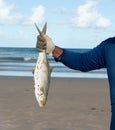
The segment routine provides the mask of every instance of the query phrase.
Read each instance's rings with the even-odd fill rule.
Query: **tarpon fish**
[[[34,82],[35,94],[36,100],[37,100],[40,107],[43,107],[46,103],[48,95],[49,87],[50,87],[50,83],[51,75],[52,67],[50,67],[47,57],[46,50],[43,50],[41,53],[40,51],[38,56],[36,65],[34,69]],[[46,22],[41,32],[40,30],[36,24],[35,25],[38,31],[39,35],[41,35],[43,38],[46,33],[47,25],[47,24]]]

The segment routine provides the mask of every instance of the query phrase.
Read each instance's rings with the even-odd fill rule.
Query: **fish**
[[[40,107],[44,107],[47,101],[49,89],[50,88],[51,74],[51,73],[53,69],[54,68],[50,66],[49,63],[46,52],[45,48],[44,50],[43,50],[40,52],[39,52],[38,56],[34,70],[34,74],[33,72],[34,77],[34,81],[35,95],[37,101]],[[42,31],[40,30],[36,24],[35,25],[39,34],[39,36],[40,34],[43,38],[46,33],[47,25],[47,23],[45,23],[45,25],[43,27]]]

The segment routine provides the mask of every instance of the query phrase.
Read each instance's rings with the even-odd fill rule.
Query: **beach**
[[[0,79],[0,130],[109,130],[111,110],[110,111],[110,106],[109,87],[107,79],[100,79],[92,78],[94,79],[86,78],[52,78],[49,92],[48,99],[46,106],[42,108],[39,107],[34,95],[34,90],[33,85],[34,87],[33,78],[31,77],[15,77],[1,76]]]

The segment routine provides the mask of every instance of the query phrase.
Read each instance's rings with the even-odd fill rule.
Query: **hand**
[[[40,35],[37,37],[37,41],[36,48],[39,52],[43,52],[41,51],[46,50],[46,53],[52,55],[52,53],[55,48],[55,46],[51,38],[46,35]]]

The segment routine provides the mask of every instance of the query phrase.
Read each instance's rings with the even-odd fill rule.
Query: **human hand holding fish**
[[[47,45],[45,37],[46,39],[46,34],[45,36],[46,32],[47,24],[46,22],[41,32],[40,30],[37,26],[35,23],[35,25],[39,33],[39,39],[40,39],[38,43],[37,41],[37,46],[40,46],[36,49],[39,51],[39,55],[37,59],[36,65],[34,69],[34,81],[35,95],[36,99],[38,102],[40,107],[43,107],[46,103],[48,95],[50,85],[50,81],[51,77],[52,67],[50,67],[47,57],[46,52],[48,53],[49,52],[50,54],[51,50],[50,51],[46,49],[48,47],[46,47]],[[54,46],[55,45],[51,45],[53,49]]]
[[[35,25],[40,35],[37,36],[37,40],[36,47],[37,51],[41,52],[42,50],[46,50],[46,53],[52,56],[52,53],[55,48],[55,46],[52,40],[49,36],[46,35],[46,31],[45,29],[45,34],[41,33],[39,29],[36,25],[35,23]],[[46,26],[47,26],[47,25],[46,24]]]

